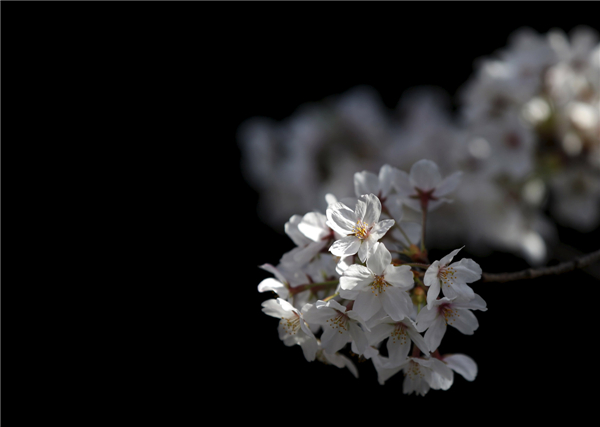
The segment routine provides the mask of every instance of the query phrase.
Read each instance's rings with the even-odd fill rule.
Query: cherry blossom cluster
[[[407,171],[415,161],[426,158],[436,162],[442,171],[463,170],[463,183],[453,195],[454,203],[444,206],[444,215],[433,216],[428,223],[430,241],[439,249],[449,250],[466,243],[471,253],[483,254],[498,249],[516,254],[534,265],[543,263],[550,245],[557,240],[556,223],[585,232],[595,229],[600,223],[600,40],[596,30],[580,26],[568,34],[556,29],[543,34],[524,28],[510,35],[504,48],[477,60],[473,74],[465,77],[465,83],[455,100],[459,107],[456,115],[451,114],[449,96],[441,90],[415,88],[403,94],[395,110],[388,111],[376,91],[369,87],[357,87],[342,95],[304,106],[288,119],[279,122],[266,118],[254,118],[241,127],[240,138],[246,176],[260,194],[260,207],[264,220],[280,228],[293,213],[308,211],[314,207],[326,211],[326,193],[350,194],[353,173],[358,170],[377,170],[387,162]],[[407,203],[416,203],[418,199],[409,199]],[[450,220],[454,227],[445,227]]]
[[[438,166],[430,160],[420,160],[413,165],[408,173],[385,164],[377,174],[366,171],[354,173],[355,197],[337,199],[332,193],[325,196],[328,205],[325,214],[314,211],[302,215],[293,215],[285,225],[285,231],[296,246],[283,255],[277,265],[265,264],[260,267],[272,274],[258,285],[259,292],[271,291],[277,296],[263,302],[262,309],[265,314],[279,319],[278,333],[285,346],[299,345],[307,361],[316,361],[347,369],[358,378],[358,371],[352,359],[358,357],[371,360],[377,372],[380,385],[396,374],[403,372],[403,393],[424,395],[431,389],[447,389],[452,385],[455,371],[471,382],[477,376],[477,365],[472,358],[464,354],[442,354],[439,349],[449,324],[465,335],[472,335],[479,325],[473,310],[486,311],[486,302],[468,285],[482,278],[481,268],[474,260],[466,258],[455,261],[462,247],[430,263],[424,241],[428,213],[451,201],[446,197],[457,188],[461,178],[461,171],[442,178]],[[421,223],[404,220],[405,207],[421,216]]]

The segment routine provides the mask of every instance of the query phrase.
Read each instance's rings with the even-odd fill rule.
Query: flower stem
[[[422,206],[422,220],[421,241],[421,251],[425,253],[425,240],[426,230],[427,210],[427,206],[425,205],[426,206]]]
[[[327,297],[322,300],[325,302],[326,302],[334,298],[339,295],[339,292],[336,293]]]

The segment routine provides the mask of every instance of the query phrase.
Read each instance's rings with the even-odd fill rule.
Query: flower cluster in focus
[[[326,213],[314,212],[292,216],[285,225],[285,231],[297,247],[283,255],[277,265],[265,264],[260,267],[272,274],[258,285],[259,292],[273,291],[277,297],[263,301],[262,309],[265,314],[279,319],[278,333],[285,346],[300,346],[307,361],[316,361],[348,369],[358,378],[358,371],[349,355],[357,355],[372,362],[377,371],[380,384],[402,371],[404,393],[424,395],[431,389],[449,389],[456,373],[471,381],[477,376],[477,366],[474,360],[465,354],[442,354],[439,349],[449,325],[470,336],[479,326],[474,310],[486,311],[486,302],[468,285],[481,278],[482,270],[474,260],[465,258],[457,260],[461,249],[457,249],[440,259],[430,262],[424,240],[428,214],[443,204],[453,202],[448,197],[459,185],[461,172],[442,177],[437,164],[429,160],[420,160],[413,165],[408,173],[385,164],[377,174],[365,171],[354,174],[355,197],[337,199],[332,193],[326,196],[327,206]],[[420,216],[421,222],[407,221],[404,217],[405,208]]]

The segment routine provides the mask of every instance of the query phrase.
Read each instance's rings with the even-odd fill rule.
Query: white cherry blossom
[[[427,295],[427,307],[431,308],[441,290],[446,297],[453,298],[460,298],[470,300],[475,297],[472,288],[467,285],[467,283],[475,282],[481,278],[482,272],[481,268],[474,260],[465,258],[457,262],[450,264],[454,257],[462,248],[458,248],[439,260],[434,261],[428,268],[423,279],[424,284],[429,287]]]
[[[486,303],[479,295],[475,294],[474,298],[468,301],[451,299],[444,297],[433,302],[431,308],[427,307],[423,308],[416,317],[417,331],[422,332],[426,331],[424,338],[427,345],[431,351],[435,351],[441,342],[448,325],[453,326],[465,335],[472,335],[479,325],[478,321],[474,314],[470,311],[475,309],[483,311],[487,310]]]
[[[381,320],[379,324],[370,326],[370,331],[366,334],[370,345],[375,346],[387,338],[388,340],[386,345],[389,357],[389,363],[398,365],[405,361],[408,356],[412,341],[424,354],[429,355],[429,349],[424,339],[417,330],[415,322],[408,317],[402,320],[397,322],[388,317]]]
[[[278,326],[279,338],[283,341],[286,346],[300,345],[307,360],[312,361],[315,359],[318,346],[316,338],[305,321],[301,312],[295,308],[288,302],[281,298],[265,300],[262,304],[262,311],[267,315],[281,319]]]
[[[359,197],[364,194],[374,194],[379,198],[384,210],[397,222],[401,220],[403,215],[401,198],[396,194],[392,194],[393,189],[392,185],[397,169],[387,164],[382,166],[378,175],[371,172],[365,171],[355,173],[354,178],[355,195]]]
[[[373,194],[360,196],[353,210],[343,203],[339,202],[331,204],[326,212],[327,216],[327,225],[332,229],[344,237],[334,242],[329,250],[334,255],[340,257],[346,257],[357,253],[359,258],[363,263],[373,252],[376,244],[395,223],[391,219],[379,221],[382,209],[380,200]]]
[[[340,350],[349,342],[354,341],[360,355],[369,344],[365,335],[359,324],[368,330],[362,318],[352,310],[349,310],[334,300],[326,301],[318,301],[314,304],[306,304],[303,308],[302,312],[305,320],[311,324],[316,324],[321,325],[323,329],[323,333],[320,338],[323,350],[329,354],[333,354]]]
[[[455,190],[459,183],[462,172],[458,171],[442,179],[437,163],[424,159],[417,162],[411,167],[410,174],[400,170],[396,169],[393,183],[403,203],[415,210],[420,212],[424,208],[429,211],[434,210],[442,204],[452,201],[443,197]]]
[[[399,321],[412,313],[412,300],[406,291],[411,289],[414,285],[412,272],[410,266],[395,266],[391,263],[392,256],[383,243],[378,243],[372,256],[367,259],[366,266],[355,264],[347,268],[340,280],[340,297],[355,300],[353,310],[366,321],[372,317],[383,308],[385,312],[395,321]]]

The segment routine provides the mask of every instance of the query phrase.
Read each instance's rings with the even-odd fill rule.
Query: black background
[[[94,295],[103,301],[102,326],[96,323],[91,335],[102,342],[81,355],[101,354],[101,363],[86,365],[86,380],[70,382],[88,391],[90,382],[110,387],[101,400],[108,409],[128,409],[132,420],[139,414],[198,422],[213,408],[225,419],[240,414],[248,420],[282,423],[275,413],[303,422],[322,419],[352,421],[361,414],[379,421],[388,413],[399,421],[414,415],[431,422],[471,421],[477,408],[491,409],[487,419],[502,420],[524,409],[526,420],[548,410],[580,416],[578,408],[597,396],[595,287],[599,282],[583,272],[514,283],[472,285],[488,304],[488,312],[476,312],[481,325],[472,337],[450,330],[443,343],[443,352],[466,353],[477,361],[480,375],[471,384],[457,375],[450,391],[431,391],[424,397],[402,395],[400,374],[381,387],[370,362],[359,364],[360,378],[356,379],[347,371],[305,360],[299,347],[286,348],[277,337],[277,320],[262,314],[260,304],[272,295],[258,293],[256,287],[268,274],[257,266],[276,262],[294,244],[284,235],[261,222],[256,213],[257,195],[241,174],[236,132],[243,120],[257,116],[285,119],[302,103],[320,100],[362,84],[376,88],[388,108],[394,108],[405,89],[425,85],[439,86],[452,95],[473,74],[473,60],[506,46],[509,34],[525,25],[543,33],[556,26],[568,31],[580,24],[595,26],[589,6],[560,3],[294,3],[225,3],[215,4],[148,4],[124,10],[80,10],[72,17],[47,22],[47,30],[35,29],[49,9],[21,10],[2,21],[13,24],[2,38],[12,63],[4,75],[13,95],[8,117],[19,131],[16,142],[38,141],[40,129],[53,144],[35,149],[35,157],[43,162],[46,153],[59,154],[69,167],[54,172],[69,190],[65,200],[77,200],[76,211],[65,215],[67,222],[83,214],[86,233],[75,245],[79,253],[89,246],[90,233],[107,246],[96,259],[86,258],[86,277],[92,276]],[[516,271],[528,266],[520,259],[499,252],[492,257],[477,260],[487,272]],[[598,232],[583,234],[561,228],[562,241],[587,252],[597,248]],[[55,187],[42,180],[38,187],[57,195]],[[89,309],[84,303],[76,309],[84,313]],[[42,390],[52,391],[51,381]]]

